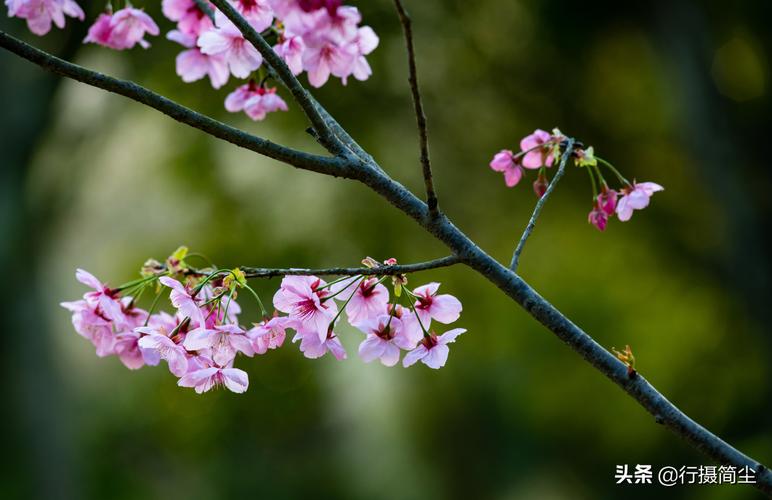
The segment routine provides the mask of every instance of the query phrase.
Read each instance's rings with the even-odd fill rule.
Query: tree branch
[[[333,132],[317,108],[318,104],[301,84],[283,60],[267,42],[231,4],[228,0],[212,0],[213,4],[237,27],[244,37],[248,41],[255,47],[262,56],[264,60],[277,74],[281,82],[286,86],[308,118],[316,131],[323,146],[331,153],[337,156],[348,156],[346,147]]]
[[[310,275],[321,276],[327,275],[350,276],[360,275],[365,276],[390,276],[404,274],[452,266],[461,262],[456,256],[447,256],[442,258],[414,264],[400,265],[385,265],[373,268],[361,267],[348,268],[344,267],[316,269],[302,269],[296,268],[280,269],[245,267],[240,268],[247,278],[269,278],[290,275],[301,275],[306,276]]]
[[[719,463],[739,467],[748,466],[756,472],[757,482],[752,485],[772,497],[772,472],[765,466],[747,456],[700,425],[682,412],[639,374],[633,378],[628,376],[627,367],[613,355],[572,322],[517,275],[488,255],[462,232],[443,214],[434,219],[428,218],[428,207],[402,185],[390,178],[380,170],[373,168],[364,172],[362,182],[412,218],[421,226],[443,243],[468,266],[490,281],[516,302],[528,313],[599,371],[619,386],[653,416],[656,422],[663,425],[704,454]]]
[[[546,202],[552,191],[562,177],[568,160],[572,153],[574,144],[574,138],[569,138],[562,157],[557,171],[544,194],[537,202],[530,219],[513,254],[509,268],[512,272],[516,272],[519,262],[520,255],[528,238],[531,234],[534,228],[543,206]]]
[[[46,70],[107,91],[119,94],[155,109],[180,122],[203,131],[215,137],[299,168],[335,176],[347,177],[349,169],[346,164],[338,159],[319,156],[292,149],[252,135],[196,112],[135,83],[115,78],[93,71],[63,60],[29,45],[0,30],[0,47],[34,63]]]
[[[419,135],[420,155],[430,217],[436,216],[438,211],[438,200],[434,190],[428,143],[427,120],[423,108],[418,79],[415,57],[411,18],[402,5],[401,0],[393,0],[402,26],[405,39],[408,58],[409,79]]]

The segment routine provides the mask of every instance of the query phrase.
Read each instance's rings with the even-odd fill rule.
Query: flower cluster
[[[365,335],[359,347],[359,355],[366,363],[378,359],[387,367],[397,364],[404,349],[403,366],[407,367],[419,361],[434,369],[444,366],[449,352],[448,344],[466,330],[457,327],[439,335],[431,329],[432,323],[451,324],[459,318],[462,308],[460,301],[451,295],[438,293],[440,283],[431,283],[407,291],[405,276],[377,277],[362,275],[341,278],[328,283],[316,276],[285,276],[273,298],[274,312],[270,316],[240,270],[191,270],[185,262],[186,248],[182,247],[163,264],[150,260],[143,269],[143,278],[112,289],[84,270],[77,270],[75,278],[92,289],[80,300],[60,304],[72,313],[72,322],[77,333],[91,341],[100,357],[115,355],[130,369],[166,362],[170,372],[177,377],[179,386],[193,388],[200,394],[220,385],[238,394],[247,390],[248,374],[233,365],[238,355],[252,357],[282,347],[289,329],[295,331],[293,342],[300,342],[299,349],[308,358],[319,358],[329,352],[340,361],[348,356],[336,332],[341,314],[345,311],[348,322]],[[240,290],[247,290],[255,296],[263,319],[246,328],[238,320],[242,310],[236,300]],[[139,308],[137,303],[144,290],[154,290],[157,295],[149,311]],[[163,292],[168,291],[173,313],[153,312]],[[393,296],[384,284],[387,279],[393,284]],[[368,258],[365,262],[369,267],[381,266]],[[385,263],[392,266],[396,261],[392,259]]]
[[[574,147],[570,153],[576,166],[585,168],[590,177],[593,193],[593,205],[587,220],[602,232],[606,229],[609,218],[615,215],[621,221],[628,221],[632,216],[634,210],[639,210],[648,206],[651,196],[664,188],[658,184],[651,182],[630,182],[612,164],[596,155],[592,146],[586,148],[582,147]],[[523,138],[520,143],[521,150],[517,153],[504,149],[495,155],[488,166],[495,171],[503,173],[506,185],[511,188],[518,184],[525,174],[525,169],[540,170],[533,184],[534,191],[538,197],[542,197],[550,184],[546,176],[546,169],[551,167],[560,160],[567,138],[557,128],[550,133],[538,128],[535,132]],[[601,171],[601,166],[610,170],[623,187],[612,191]]]
[[[296,76],[306,70],[310,84],[319,88],[333,75],[340,78],[344,85],[351,74],[358,80],[366,80],[372,72],[365,58],[378,45],[378,38],[370,27],[359,27],[361,16],[355,7],[343,6],[334,1],[316,2],[289,0],[237,0],[231,3],[254,29],[268,39],[275,40],[274,49]],[[167,38],[184,46],[185,50],[177,56],[177,74],[186,82],[192,82],[208,76],[213,87],[219,88],[226,84],[230,76],[242,79],[251,78],[254,72],[259,71],[263,62],[262,56],[224,14],[211,8],[215,17],[211,18],[202,9],[201,4],[193,0],[163,0],[163,12],[167,18],[177,23],[177,28],[167,34]],[[276,94],[276,88],[266,86],[267,78],[259,78],[259,83],[252,79],[232,92],[226,100],[226,110],[233,112],[243,111],[254,120],[261,120],[270,112],[287,109],[286,103]]]
[[[144,38],[145,34],[156,36],[160,33],[159,28],[152,18],[142,10],[131,7],[127,7],[114,13],[110,12],[102,13],[89,29],[87,37],[84,39],[84,43],[93,43],[101,45],[117,50],[131,49],[138,44],[143,48],[147,49],[150,45]]]
[[[64,28],[67,16],[82,20],[86,17],[80,6],[73,0],[5,0],[9,17],[17,17],[26,20],[29,30],[33,33],[40,36],[47,34],[51,30],[52,21],[59,29]]]
[[[272,44],[275,51],[296,76],[306,71],[310,85],[317,87],[324,85],[333,75],[345,85],[351,75],[358,80],[366,80],[373,73],[366,57],[378,46],[379,38],[369,26],[359,26],[363,18],[356,7],[342,5],[341,0],[230,0],[233,6],[253,28]],[[167,38],[185,48],[176,58],[176,72],[184,82],[194,82],[207,77],[215,90],[224,87],[231,77],[249,80],[247,84],[239,86],[226,98],[225,107],[230,113],[243,111],[254,120],[263,120],[268,113],[287,110],[287,105],[267,83],[271,79],[262,69],[263,57],[231,21],[206,0],[162,0],[163,15],[176,24],[176,28],[167,33]],[[148,14],[127,2],[126,7],[113,13],[110,5],[92,24],[84,41],[117,50],[132,49],[136,44],[147,49],[150,45],[144,37],[160,35],[160,28]],[[5,0],[9,16],[26,19],[29,28],[34,34],[42,35],[50,31],[52,22],[61,28],[65,26],[65,15],[83,20],[84,12],[74,0]]]

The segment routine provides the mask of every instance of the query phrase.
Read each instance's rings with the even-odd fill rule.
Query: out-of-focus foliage
[[[90,345],[72,331],[67,313],[56,305],[82,293],[72,274],[79,265],[116,284],[133,277],[146,256],[163,257],[183,243],[224,265],[303,266],[355,264],[365,255],[409,262],[444,255],[443,247],[375,195],[357,184],[302,172],[221,143],[127,100],[65,80],[57,86],[37,69],[3,53],[1,137],[16,139],[4,144],[3,258],[14,288],[7,291],[5,341],[3,495],[12,498],[406,498],[650,498],[656,488],[616,488],[613,477],[615,464],[698,465],[709,461],[656,424],[649,415],[479,276],[461,267],[414,276],[411,283],[435,279],[465,303],[460,325],[470,330],[455,345],[444,370],[385,368],[359,361],[305,360],[294,346],[239,364],[249,372],[251,387],[242,397],[221,391],[203,396],[178,388],[164,368],[128,372],[115,358],[97,359]],[[557,127],[591,144],[632,177],[665,185],[648,209],[600,234],[585,222],[590,206],[589,182],[580,170],[570,171],[548,204],[522,257],[521,275],[606,347],[632,345],[640,372],[693,417],[760,461],[772,463],[772,352],[767,310],[770,298],[769,223],[768,117],[770,112],[769,2],[664,1],[609,7],[599,2],[407,0],[414,19],[421,77],[429,116],[436,183],[443,209],[492,255],[506,261],[535,201],[527,184],[511,191],[486,167],[491,155],[536,128]],[[390,1],[355,2],[381,37],[381,45],[370,57],[375,74],[367,83],[329,84],[317,95],[393,176],[419,192],[421,185],[402,40]],[[237,83],[215,92],[204,82],[184,84],[173,73],[177,45],[157,37],[151,50],[116,53],[94,46],[76,47],[80,32],[58,33],[31,41],[89,67],[137,81],[178,101],[261,135],[298,147],[317,150],[298,108],[256,124],[222,110],[222,100]],[[748,487],[702,487],[655,491],[671,498],[756,498]],[[342,341],[352,355],[361,335],[347,330]],[[256,284],[266,300],[277,286],[276,280]],[[257,318],[252,302],[245,295],[246,319]],[[3,19],[2,29],[20,30],[20,23]],[[143,5],[160,20],[158,5]]]

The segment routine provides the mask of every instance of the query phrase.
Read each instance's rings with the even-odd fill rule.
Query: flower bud
[[[546,177],[543,173],[539,173],[537,178],[533,184],[533,188],[536,195],[539,198],[543,197],[546,192],[548,187],[549,187],[549,183]]]

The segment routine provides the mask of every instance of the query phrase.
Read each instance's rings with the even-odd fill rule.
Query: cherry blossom
[[[72,320],[73,326],[76,332],[85,338],[89,340],[96,349],[96,353],[99,358],[114,354],[114,344],[115,340],[113,330],[113,323],[94,307],[88,304],[87,300],[81,300],[74,302],[63,302],[59,305],[72,312]]]
[[[120,328],[127,326],[129,321],[124,313],[123,306],[118,297],[118,291],[111,289],[101,282],[94,276],[88,272],[82,269],[76,269],[76,279],[95,290],[85,294],[84,299],[89,305],[95,308],[94,313],[115,324]]]
[[[406,354],[403,360],[403,366],[408,367],[420,361],[430,368],[438,369],[444,366],[447,360],[449,352],[448,344],[454,342],[457,337],[467,330],[459,327],[438,336],[432,333],[424,338],[415,349]]]
[[[457,298],[449,294],[437,295],[437,291],[440,285],[439,283],[433,282],[426,285],[416,288],[413,292],[417,300],[415,304],[415,311],[424,327],[427,329],[432,319],[433,319],[445,324],[452,323],[458,319],[462,310],[462,304]]]
[[[21,18],[26,20],[29,30],[33,33],[40,36],[47,34],[50,31],[52,23],[61,29],[65,26],[67,16],[82,20],[86,17],[80,6],[74,0],[6,0],[6,5],[8,8],[8,16]]]
[[[283,58],[293,74],[298,75],[303,71],[303,63],[302,54],[306,47],[302,37],[298,36],[290,35],[289,36],[285,33],[280,42],[280,43],[274,46],[274,51]]]
[[[333,332],[331,327],[322,339],[315,331],[305,331],[302,326],[298,326],[296,334],[293,339],[293,343],[300,340],[300,350],[306,358],[313,359],[320,358],[329,351],[337,360],[343,360],[347,358],[347,354],[337,335]]]
[[[162,12],[168,19],[177,23],[177,29],[181,32],[187,35],[197,36],[203,32],[213,27],[212,21],[194,0],[162,0]]]
[[[248,83],[239,87],[226,97],[225,108],[230,112],[236,112],[243,111],[252,119],[256,121],[264,119],[268,113],[279,111],[287,111],[288,107],[281,97],[276,94],[276,88],[268,88],[256,85],[253,80]]]
[[[308,73],[308,80],[311,85],[318,88],[324,85],[332,74],[340,78],[346,78],[353,70],[355,54],[350,48],[342,47],[332,40],[318,35],[313,41],[307,41],[307,48],[303,55],[303,67]]]
[[[135,44],[139,44],[142,48],[147,48],[151,45],[144,38],[145,34],[156,36],[160,33],[159,28],[150,16],[140,9],[128,7],[118,11],[113,14],[111,22],[112,30],[112,36],[122,48],[132,48]]]
[[[227,83],[230,73],[227,62],[222,55],[205,55],[196,44],[196,37],[179,30],[172,30],[167,35],[167,39],[177,42],[187,48],[176,57],[176,72],[184,82],[188,83],[196,81],[208,76],[210,80],[212,87],[216,89],[221,87]]]
[[[250,339],[246,336],[246,332],[237,325],[229,324],[224,325],[216,325],[213,329],[203,328],[199,328],[188,333],[182,345],[189,351],[198,351],[206,349],[211,349],[212,357],[213,361],[219,365],[223,366],[233,361],[239,351],[248,356],[252,356],[254,352]]]
[[[231,2],[239,13],[259,32],[264,30],[272,24],[274,16],[273,10],[271,8],[268,0],[236,0],[235,2]]]
[[[513,187],[518,184],[522,177],[524,172],[520,163],[520,158],[514,156],[513,151],[505,149],[496,154],[489,165],[494,171],[503,172],[506,186],[509,187]]]
[[[523,138],[520,143],[521,149],[525,153],[522,160],[522,166],[531,169],[536,169],[544,166],[549,167],[554,163],[554,150],[548,143],[554,138],[549,133],[541,129],[537,129],[531,134]]]
[[[273,297],[274,307],[278,310],[289,314],[289,318],[295,322],[296,330],[302,330],[315,333],[320,342],[326,341],[330,324],[337,314],[338,310],[334,300],[327,299],[330,293],[325,287],[326,283],[319,278],[312,276],[286,276],[282,281],[280,288]]]
[[[172,317],[165,313],[152,317],[148,326],[137,327],[134,331],[143,335],[138,341],[139,346],[147,356],[147,353],[154,352],[157,357],[166,361],[170,372],[177,377],[181,377],[186,373],[188,365],[188,354],[185,348],[170,337],[171,334],[177,326],[176,322]]]
[[[223,57],[227,63],[232,75],[238,78],[247,78],[251,72],[258,69],[262,63],[262,57],[255,47],[245,39],[236,26],[218,10],[215,19],[216,27],[206,31],[198,37],[197,43],[203,54]]]
[[[661,185],[651,182],[644,182],[642,183],[636,183],[623,189],[621,193],[622,195],[618,201],[616,207],[616,212],[617,216],[620,221],[628,221],[632,216],[634,210],[639,210],[647,207],[650,201],[650,197],[656,192],[664,190]]]
[[[273,318],[266,320],[254,325],[254,327],[247,331],[246,334],[252,342],[252,346],[256,354],[263,355],[270,349],[275,349],[282,346],[286,337],[286,330],[288,326],[288,321],[286,317],[274,316]]]
[[[112,14],[108,13],[101,14],[90,28],[87,36],[84,40],[85,43],[94,43],[118,50],[131,49],[137,44],[144,48],[151,46],[144,38],[146,34],[157,35],[161,32],[151,17],[142,10],[131,7],[127,7]]]
[[[182,316],[190,318],[198,327],[205,326],[205,318],[197,302],[180,282],[168,277],[160,277],[159,282],[163,285],[172,289],[170,295],[170,299],[172,304],[179,312]]]
[[[385,286],[382,285],[377,278],[367,278],[360,281],[351,295],[340,294],[335,298],[341,298],[345,297],[348,302],[345,309],[349,322],[354,325],[375,317],[386,312],[389,299],[389,293]]]
[[[378,359],[386,366],[393,366],[399,361],[400,349],[410,350],[416,347],[416,340],[411,338],[403,329],[401,320],[392,315],[382,314],[376,318],[368,320],[359,324],[358,328],[367,335],[365,339],[359,346],[359,355],[366,363]]]
[[[146,364],[153,366],[159,363],[160,357],[156,351],[144,349],[139,343],[140,337],[140,333],[133,331],[117,334],[115,337],[114,349],[115,353],[126,367],[133,370],[139,369]]]
[[[249,383],[247,373],[242,370],[231,367],[223,367],[215,365],[212,361],[202,357],[199,357],[194,367],[178,380],[179,387],[191,387],[199,394],[206,392],[216,387],[221,385],[235,393],[242,393],[247,390]]]

